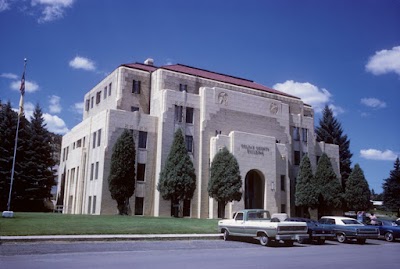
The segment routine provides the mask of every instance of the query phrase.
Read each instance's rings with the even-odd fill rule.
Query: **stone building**
[[[312,107],[303,103],[300,98],[286,94],[245,79],[179,64],[155,67],[151,58],[142,63],[124,64],[120,66],[83,96],[85,104],[82,121],[63,137],[59,172],[58,196],[63,202],[63,213],[80,214],[117,214],[116,202],[111,198],[107,183],[113,146],[124,129],[132,129],[137,149],[136,164],[137,175],[135,192],[130,201],[133,215],[170,216],[172,211],[171,202],[163,200],[156,188],[160,174],[172,144],[175,131],[180,127],[184,131],[187,150],[192,158],[196,173],[196,188],[193,199],[183,202],[183,215],[195,218],[218,218],[218,203],[209,197],[207,190],[210,164],[217,151],[225,146],[238,159],[243,183],[243,195],[241,201],[227,204],[226,211],[228,217],[235,210],[246,208],[264,208],[273,213],[285,212],[291,215],[295,214],[294,197],[295,182],[301,158],[304,154],[308,154],[315,169],[318,157],[324,152],[329,156],[336,174],[340,177],[338,146],[316,142],[314,135],[314,115]]]

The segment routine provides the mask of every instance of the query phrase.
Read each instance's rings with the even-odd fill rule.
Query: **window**
[[[75,147],[80,148],[82,145],[82,139],[78,139],[80,140],[77,140],[77,146]]]
[[[97,146],[100,146],[101,142],[101,129],[98,130],[98,136],[97,134],[98,137],[97,142]]]
[[[300,151],[294,151],[294,165],[300,165]]]
[[[141,86],[141,81],[135,80],[133,80],[132,89],[132,93],[139,94],[140,94]]]
[[[139,131],[139,143],[138,147],[144,149],[148,148],[147,147],[147,132]]]
[[[96,146],[96,132],[94,132],[93,135],[93,146],[91,147],[95,148]]]
[[[100,91],[96,93],[96,104],[99,104],[101,100],[101,91]]]
[[[281,204],[281,213],[286,213],[286,204]]]
[[[139,111],[139,107],[133,106],[131,106],[131,112]]]
[[[193,123],[194,109],[190,107],[187,107],[186,110],[186,123],[190,123],[191,124]]]
[[[92,213],[95,214],[96,210],[96,196],[93,196],[93,204]]]
[[[103,99],[106,99],[107,97],[107,85],[105,88],[104,86],[104,90]]]
[[[180,84],[179,87],[179,91],[182,92],[184,91],[187,92],[187,85],[185,84]]]
[[[75,141],[73,144],[73,149],[75,149],[76,145]]]
[[[99,162],[96,162],[95,171],[95,179],[98,179],[99,169]]]
[[[281,191],[285,191],[286,190],[285,186],[286,188],[285,183],[285,175],[281,175]]]
[[[137,166],[137,181],[144,181],[145,179],[145,169],[146,165],[142,163],[138,163]]]
[[[94,102],[94,97],[92,95],[91,100],[91,108],[93,108]]]
[[[68,160],[69,148],[68,146],[66,149],[66,160]]]
[[[236,218],[235,216],[235,220],[243,220],[243,213],[237,213]]]
[[[143,215],[144,199],[143,197],[136,197],[135,200],[135,215]]]
[[[86,103],[85,110],[88,111],[90,106],[90,100],[88,99],[87,98]]]
[[[109,83],[108,93],[109,97],[111,95],[112,83]]]
[[[185,139],[187,152],[193,152],[193,136],[187,135],[186,134]]]
[[[94,163],[91,164],[90,181],[91,180],[92,181],[93,180],[94,172]]]
[[[182,122],[183,116],[183,108],[184,107],[180,106],[175,105],[175,122]]]
[[[191,201],[190,199],[187,199],[183,201],[183,217],[190,217]]]
[[[302,140],[303,142],[307,142],[308,129],[306,128],[302,128]]]
[[[299,128],[297,127],[293,127],[293,132],[292,137],[293,135],[293,140],[298,141],[300,140]]]
[[[90,214],[91,212],[91,204],[92,198],[90,195],[88,198],[88,212],[86,213]]]

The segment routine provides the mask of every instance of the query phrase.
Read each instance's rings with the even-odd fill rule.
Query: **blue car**
[[[395,241],[396,239],[400,238],[400,226],[397,221],[392,220],[382,219],[379,219],[375,220],[376,224],[371,224],[368,220],[367,225],[373,226],[379,228],[380,235],[383,236],[386,241],[391,242]]]
[[[335,237],[335,234],[332,229],[320,227],[317,221],[311,219],[298,217],[291,217],[293,218],[288,218],[284,221],[299,222],[306,222],[308,229],[307,234],[308,232],[309,238],[304,240],[300,240],[299,243],[312,242],[315,240],[318,244],[323,244],[325,243],[325,239],[331,239]]]

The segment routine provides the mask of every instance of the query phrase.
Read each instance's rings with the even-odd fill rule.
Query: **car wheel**
[[[317,244],[321,245],[325,243],[325,239],[317,239]]]
[[[365,238],[361,239],[357,239],[357,243],[361,244],[365,244],[366,240]]]
[[[337,241],[341,243],[344,243],[346,240],[346,236],[343,234],[337,234]]]
[[[385,240],[389,242],[393,242],[394,240],[394,238],[393,233],[389,232],[387,232],[384,237],[385,237]]]
[[[262,233],[259,237],[260,244],[263,246],[269,246],[271,242],[270,241],[270,240],[266,234],[264,233]]]
[[[228,241],[229,239],[229,231],[228,230],[224,230],[223,237],[224,241]]]

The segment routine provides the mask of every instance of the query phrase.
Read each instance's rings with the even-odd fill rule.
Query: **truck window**
[[[237,213],[236,216],[235,220],[243,220],[243,213]]]

